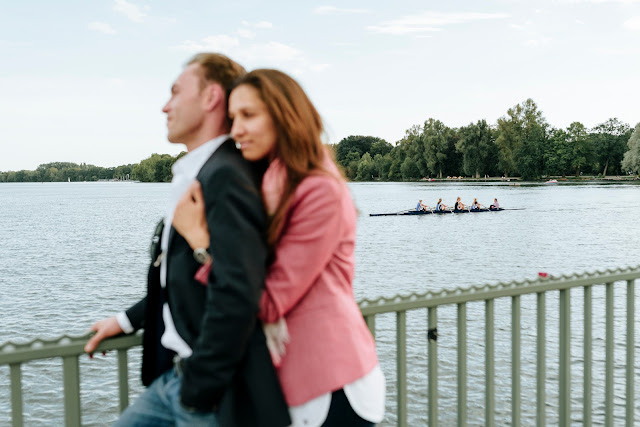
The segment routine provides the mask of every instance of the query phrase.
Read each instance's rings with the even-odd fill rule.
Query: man
[[[168,141],[185,145],[188,153],[173,165],[171,201],[164,218],[164,229],[155,231],[160,243],[152,256],[146,297],[123,313],[96,323],[91,328],[97,333],[86,343],[85,350],[91,354],[103,338],[144,328],[142,374],[142,381],[148,388],[121,416],[116,425],[143,425],[282,426],[289,425],[288,411],[265,342],[264,335],[256,320],[265,274],[267,252],[263,237],[266,221],[254,174],[228,135],[230,127],[227,115],[227,95],[233,81],[246,71],[222,54],[199,54],[190,60],[171,88],[171,97],[163,109],[167,116]],[[195,178],[200,182],[205,200],[207,223],[210,233],[209,247],[192,250],[171,225],[175,205]],[[213,262],[206,287],[193,278],[203,263]]]
[[[422,199],[420,199],[416,207],[416,211],[427,211],[429,208],[429,206],[422,203]]]

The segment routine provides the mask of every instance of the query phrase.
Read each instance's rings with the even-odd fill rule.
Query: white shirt
[[[343,387],[346,396],[352,408],[357,415],[366,420],[377,424],[383,420],[385,411],[385,401],[386,387],[384,375],[378,363],[373,370],[363,377]],[[292,422],[291,427],[319,427],[324,423],[328,415],[332,394],[330,392],[297,406],[289,407],[289,411]]]
[[[173,177],[171,184],[171,193],[164,219],[165,224],[161,238],[161,251],[166,254],[168,250],[169,236],[175,208],[179,200],[197,176],[200,170],[211,156],[230,135],[225,134],[211,140],[191,151],[175,162],[172,168]],[[172,317],[168,303],[166,301],[163,307],[163,318],[165,326],[165,331],[160,341],[164,347],[174,351],[182,358],[187,358],[192,354],[192,350],[177,332]],[[134,329],[124,311],[116,315],[117,321],[125,333],[132,333]],[[167,269],[166,256],[161,258],[160,275],[160,281],[162,288],[166,286]]]

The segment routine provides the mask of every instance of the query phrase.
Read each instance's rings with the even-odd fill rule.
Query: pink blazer
[[[287,403],[291,406],[297,406],[323,394],[337,390],[369,373],[378,363],[373,337],[367,328],[353,294],[354,252],[356,233],[356,210],[345,181],[326,175],[314,175],[304,179],[296,189],[276,252],[276,259],[269,269],[259,317],[269,324],[284,316],[291,336],[286,348],[286,354],[277,370]],[[327,167],[337,174],[336,166],[331,162]]]

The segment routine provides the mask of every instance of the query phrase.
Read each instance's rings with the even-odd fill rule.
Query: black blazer
[[[162,319],[162,303],[168,301],[177,331],[194,352],[184,361],[181,397],[183,405],[203,410],[217,409],[221,426],[289,426],[290,421],[286,404],[266,346],[265,337],[257,318],[260,297],[264,284],[267,252],[264,237],[266,220],[255,174],[236,148],[232,140],[227,140],[212,155],[196,177],[201,182],[206,208],[206,215],[211,238],[210,247],[213,264],[206,287],[193,278],[199,267],[187,242],[171,227],[167,263],[167,292],[161,290],[159,268],[150,264],[147,296],[126,312],[135,329],[144,328],[142,379],[146,386],[172,366],[172,353],[159,343],[165,328]]]

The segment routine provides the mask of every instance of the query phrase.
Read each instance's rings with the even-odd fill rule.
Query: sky
[[[324,119],[327,143],[336,143],[350,135],[372,135],[394,144],[404,136],[406,130],[433,117],[454,128],[484,119],[493,124],[515,105],[532,97],[551,126],[565,128],[577,120],[589,128],[615,117],[633,126],[640,121],[640,0],[438,1],[293,1],[116,0],[6,1],[0,4],[0,171],[35,169],[40,164],[58,161],[91,164],[106,167],[139,162],[154,153],[178,154],[184,148],[166,141],[166,121],[161,109],[168,99],[170,86],[190,57],[197,52],[212,51],[226,54],[248,68],[279,68],[299,81]]]

